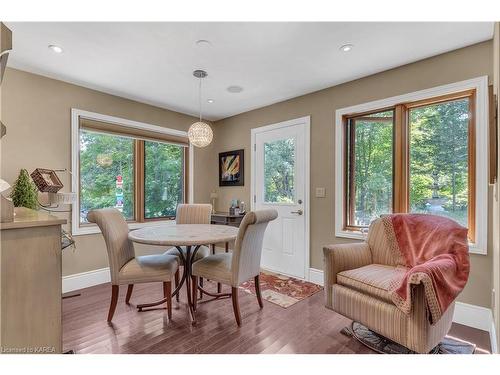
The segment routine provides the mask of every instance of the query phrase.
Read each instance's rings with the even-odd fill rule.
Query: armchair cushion
[[[367,242],[372,253],[372,263],[393,266],[404,266],[405,264],[404,260],[401,255],[394,246],[390,239],[387,235],[383,220],[381,219],[377,219],[372,222],[370,226],[367,238]]]
[[[337,274],[337,283],[350,288],[392,304],[392,300],[389,291],[389,287],[392,280],[401,280],[403,277],[406,270],[403,268],[377,264],[371,264],[356,269],[344,271]]]

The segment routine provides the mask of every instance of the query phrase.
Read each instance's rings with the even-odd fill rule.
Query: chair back
[[[388,237],[382,219],[378,218],[371,223],[367,238],[367,242],[370,248],[372,255],[372,263],[393,266],[404,265],[404,261],[401,257],[397,255],[397,251],[391,248],[391,242]]]
[[[90,211],[87,217],[89,221],[97,224],[103,235],[106,244],[110,269],[112,284],[117,285],[119,272],[122,267],[129,261],[135,257],[134,247],[132,243],[128,238],[129,228],[121,212],[114,208],[105,208]]]
[[[212,204],[180,204],[177,206],[176,217],[176,224],[210,224],[211,222]]]
[[[241,222],[235,244],[232,256],[232,278],[233,284],[238,285],[243,282],[248,280],[253,277],[259,275],[264,234],[269,222],[277,218],[278,212],[272,208],[266,210],[252,211],[246,214]]]

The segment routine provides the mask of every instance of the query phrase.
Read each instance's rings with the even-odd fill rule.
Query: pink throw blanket
[[[411,289],[413,285],[423,284],[425,292],[426,303],[429,311],[431,324],[435,324],[462,290],[467,282],[470,268],[468,246],[467,229],[448,218],[433,215],[417,214],[394,214],[383,217],[384,226],[392,247],[404,262],[407,270],[403,278],[393,283],[390,289],[391,297],[396,306],[406,313],[410,313],[412,304],[411,300],[412,296]]]

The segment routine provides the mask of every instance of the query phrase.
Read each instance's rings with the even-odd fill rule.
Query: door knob
[[[298,214],[299,216],[303,214],[303,210],[300,209],[296,211],[293,211],[290,213],[294,214]]]

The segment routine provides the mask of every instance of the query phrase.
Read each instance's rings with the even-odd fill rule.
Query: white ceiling
[[[337,23],[110,23],[49,23],[6,23],[13,30],[14,48],[9,58],[9,66],[69,82],[165,108],[196,115],[198,111],[198,81],[192,75],[193,69],[206,69],[209,75],[203,82],[203,116],[210,120],[216,120],[298,96],[492,38],[493,23],[452,22],[434,23]],[[231,85],[243,86],[244,91],[237,94],[227,93],[226,88]],[[65,51],[61,54],[56,54],[47,48],[50,43],[60,45]],[[347,43],[354,43],[354,49],[346,54],[338,48]],[[199,47],[195,42],[201,39],[210,40],[211,46]],[[215,99],[213,105],[206,102],[207,98]]]

